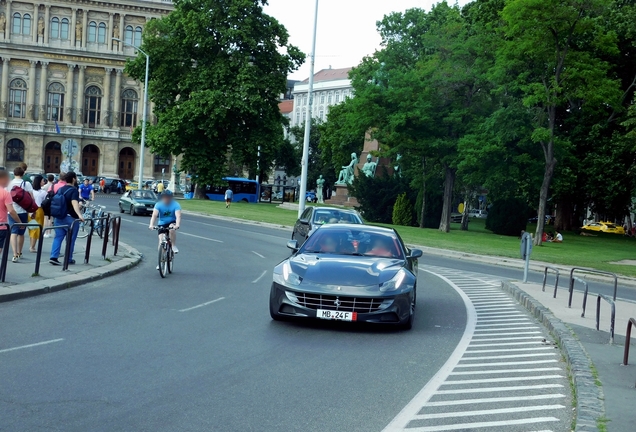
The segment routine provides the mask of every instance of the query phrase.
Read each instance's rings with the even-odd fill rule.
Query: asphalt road
[[[139,249],[146,257],[141,265],[118,276],[54,294],[0,304],[0,431],[60,430],[67,431],[367,431],[382,430],[445,363],[460,340],[466,326],[466,308],[460,296],[442,280],[424,272],[420,274],[417,319],[411,332],[354,326],[282,323],[271,321],[267,306],[272,267],[287,255],[285,231],[185,215],[179,235],[175,273],[162,280],[156,270],[156,235],[147,230],[148,217],[124,215],[121,239]],[[117,201],[111,197],[99,199],[113,211]]]

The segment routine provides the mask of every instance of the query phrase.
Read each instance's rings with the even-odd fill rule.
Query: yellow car
[[[610,222],[591,222],[581,228],[584,230],[615,234],[625,235],[625,231],[623,227]]]
[[[135,190],[139,189],[138,188],[138,182],[131,182],[126,184],[126,191]]]

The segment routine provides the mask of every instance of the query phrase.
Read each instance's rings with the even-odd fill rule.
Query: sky
[[[419,7],[428,11],[436,1],[432,0],[319,0],[319,6],[315,71],[330,67],[337,68],[356,66],[364,56],[372,54],[379,47],[380,38],[376,30],[376,21],[381,20],[383,16],[394,11],[403,11],[410,8]],[[315,0],[269,0],[269,4],[265,8],[265,12],[274,17],[286,27],[290,35],[290,43],[298,47],[307,54],[311,51],[314,6]],[[309,76],[309,64],[308,59],[298,71],[293,72],[289,78],[303,80]],[[459,5],[465,5],[469,0],[458,0]]]

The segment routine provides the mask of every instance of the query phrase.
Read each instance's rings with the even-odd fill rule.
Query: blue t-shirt
[[[89,199],[91,195],[91,191],[94,189],[92,184],[90,184],[86,185],[82,183],[79,187],[79,191],[82,199]]]
[[[165,204],[162,200],[156,203],[154,209],[158,211],[159,216],[158,225],[164,225],[176,222],[176,211],[180,211],[181,208],[178,202],[173,199],[169,204]]]

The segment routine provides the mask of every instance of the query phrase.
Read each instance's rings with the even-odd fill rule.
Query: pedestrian
[[[226,208],[229,208],[232,202],[233,196],[233,192],[229,186],[228,185],[227,191],[226,189],[225,196]]]
[[[552,242],[557,243],[561,243],[563,242],[563,238],[562,234],[559,231],[555,231],[556,234]]]
[[[79,224],[73,222],[77,220],[84,221],[79,206],[79,193],[77,187],[77,175],[73,172],[68,172],[65,177],[65,186],[59,189],[51,203],[51,214],[54,218],[54,226],[68,226],[72,227],[68,260],[69,264],[75,264],[73,257],[75,243],[79,229]],[[66,238],[68,228],[56,228],[49,262],[53,265],[63,265],[58,259],[60,255],[61,245],[64,238]]]
[[[27,182],[31,182],[32,181],[30,176],[31,175],[27,173],[28,166],[25,162],[21,162],[18,166],[20,166],[23,170],[25,174],[23,176],[23,180]]]
[[[100,187],[100,191],[104,192],[105,183],[105,179],[103,178],[101,178],[99,183]]]
[[[66,180],[65,182],[66,174],[65,172],[61,172],[58,180],[53,187],[54,194],[55,192],[56,194],[58,190],[67,185]]]
[[[33,179],[33,196],[38,208],[35,213],[30,216],[29,221],[34,220],[41,226],[44,226],[44,211],[41,207],[42,203],[47,196],[47,192],[43,185],[47,184],[42,175],[36,175]],[[40,234],[40,230],[38,227],[34,228],[29,227],[30,247],[30,253],[37,253],[36,247]]]
[[[27,227],[22,226],[14,226],[15,223],[27,223],[28,221],[28,212],[17,203],[13,202],[14,209],[18,216],[19,221],[17,222],[12,219],[9,219],[9,223],[11,227],[11,237],[10,241],[13,254],[12,262],[16,263],[22,255],[22,251],[24,243],[24,235]],[[24,170],[20,165],[14,169],[14,179],[10,181],[6,189],[10,194],[13,187],[17,187],[21,188],[26,192],[33,195],[33,189],[31,183],[24,181],[23,177],[24,173]]]
[[[94,189],[92,183],[91,185],[88,178],[84,178],[83,184],[79,186],[79,188],[80,198],[84,201],[90,201],[94,200]]]
[[[49,192],[53,193],[53,189],[56,182],[55,177],[52,173],[47,175],[47,180],[48,180],[44,188],[48,194]],[[52,222],[52,218],[49,216],[45,216],[44,220],[45,224],[44,226],[45,228],[51,226]],[[50,236],[50,232],[48,229],[44,234],[44,238],[49,238]]]
[[[161,195],[164,191],[164,186],[163,181],[159,181],[157,184],[156,188],[156,192]]]
[[[19,217],[15,211],[10,193],[6,189],[10,181],[9,171],[4,170],[0,170],[0,223],[4,224],[8,223],[8,219],[10,216],[13,221],[18,222],[20,221]],[[4,247],[7,235],[9,231],[5,225],[0,225],[0,253]]]

